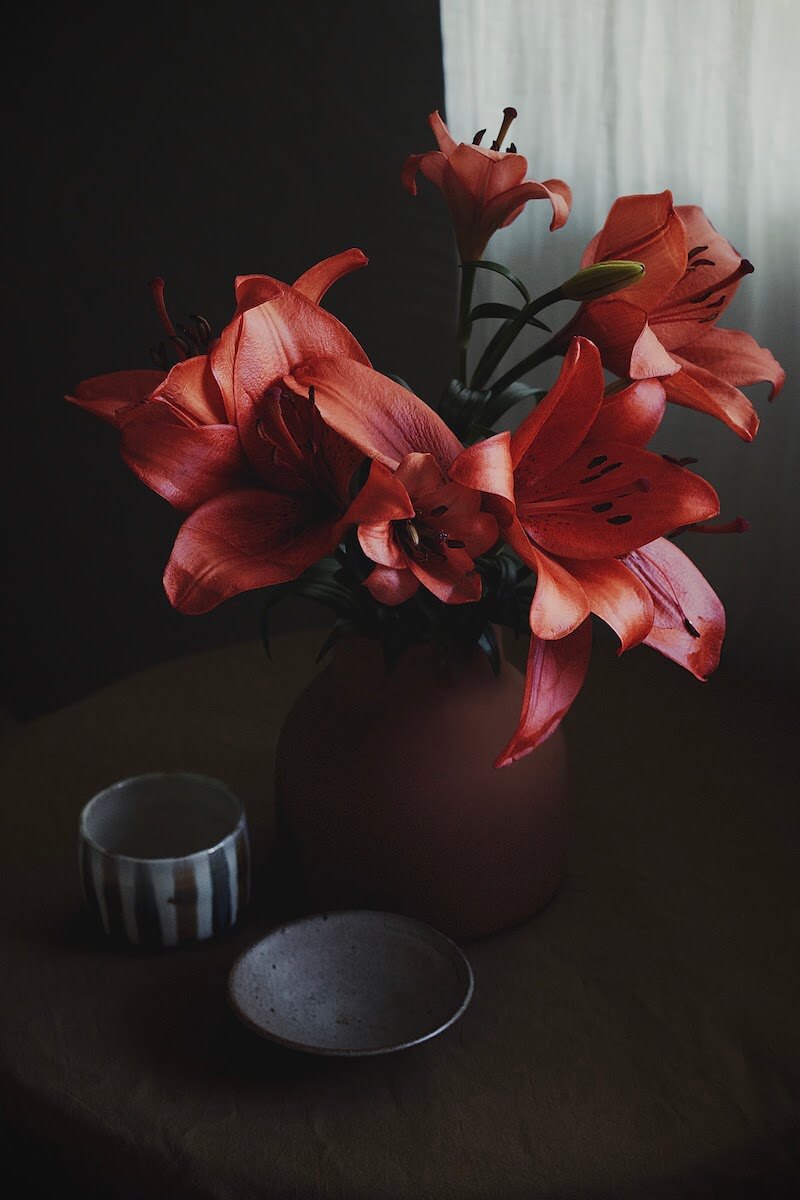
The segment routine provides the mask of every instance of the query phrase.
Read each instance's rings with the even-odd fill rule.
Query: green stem
[[[488,345],[474,372],[470,386],[477,388],[484,387],[528,322],[528,318],[564,298],[560,286],[543,295],[521,309],[516,317],[502,325]]]
[[[476,270],[475,266],[468,265],[462,267],[457,333],[457,348],[456,376],[463,384],[467,383],[467,364],[468,348],[472,327],[469,317],[471,309]]]
[[[492,391],[498,393],[511,383],[516,381],[529,371],[559,354],[559,350],[555,343],[555,339],[550,339],[548,342],[521,360],[500,378],[492,384]]]

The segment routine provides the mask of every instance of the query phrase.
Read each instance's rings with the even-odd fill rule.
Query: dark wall
[[[447,376],[454,317],[456,259],[444,207],[431,187],[413,201],[398,182],[404,156],[432,145],[425,117],[444,102],[438,4],[433,1],[296,3],[189,4],[32,8],[6,31],[7,137],[6,227],[11,257],[7,267],[4,507],[6,547],[4,707],[21,720],[56,707],[129,670],[191,650],[256,634],[258,595],[236,598],[205,617],[185,617],[169,608],[160,579],[180,518],[167,504],[136,481],[117,456],[115,431],[62,400],[82,378],[151,364],[148,351],[161,337],[146,284],[154,274],[166,277],[169,308],[178,319],[199,310],[219,329],[232,315],[234,275],[259,271],[290,281],[321,258],[355,245],[370,255],[370,267],[338,283],[325,302],[353,330],[378,368],[404,375],[423,396],[439,389]],[[285,622],[314,619],[318,614],[307,609],[282,615]]]

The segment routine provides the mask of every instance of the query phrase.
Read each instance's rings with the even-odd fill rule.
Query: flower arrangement
[[[122,371],[85,380],[68,399],[119,428],[123,459],[142,481],[186,515],[166,567],[163,584],[171,604],[187,614],[201,613],[248,589],[265,589],[265,612],[289,594],[310,596],[329,606],[336,619],[322,652],[349,631],[380,639],[389,668],[410,643],[431,642],[448,662],[478,645],[499,669],[496,627],[531,630],[521,719],[494,764],[503,767],[536,748],[556,729],[583,684],[590,657],[592,613],[617,632],[621,651],[643,642],[705,680],[719,662],[725,614],[716,594],[673,539],[678,532],[740,532],[747,523],[706,524],[720,512],[716,491],[682,461],[646,449],[670,401],[716,417],[745,441],[754,438],[759,419],[739,386],[769,380],[774,396],[784,381],[779,363],[746,333],[716,326],[750,266],[694,206],[675,206],[670,192],[619,197],[575,272],[559,287],[537,298],[502,264],[482,258],[491,235],[518,218],[530,199],[550,202],[553,231],[568,220],[572,192],[562,180],[527,181],[527,161],[512,144],[502,149],[515,112],[508,108],[492,146],[456,143],[437,112],[429,120],[440,149],[408,157],[401,180],[413,195],[419,173],[440,189],[449,209],[461,260],[455,373],[434,405],[416,396],[399,377],[376,371],[353,335],[321,305],[332,283],[368,262],[355,248],[314,265],[290,285],[260,274],[236,278],[234,315],[218,337],[200,316],[175,326],[166,309],[162,279],[150,283],[165,335],[153,369]],[[474,282],[481,269],[504,275],[519,296],[517,303],[472,303]],[[556,383],[546,392],[526,380],[537,366],[556,356],[564,359]],[[553,334],[540,315],[562,299],[579,306],[566,326]],[[469,338],[478,321],[498,322],[483,352],[469,370]],[[508,365],[518,335],[531,326],[547,335],[537,350]],[[515,405],[528,410],[513,432],[494,430]]]

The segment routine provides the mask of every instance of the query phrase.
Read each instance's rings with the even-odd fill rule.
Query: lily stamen
[[[512,107],[506,107],[503,111],[503,120],[497,136],[491,145],[491,149],[495,151],[499,151],[507,132],[517,115],[517,111]]]
[[[694,294],[683,298],[680,304],[654,310],[650,318],[660,324],[680,322],[687,320],[697,320],[696,306],[701,305],[710,310],[720,307],[727,298],[727,293],[719,294],[743,277],[755,271],[753,265],[746,259],[742,259],[738,268],[724,278]],[[718,298],[708,303],[714,295]]]
[[[164,299],[165,285],[164,279],[160,277],[154,277],[148,283],[161,324],[183,361],[190,356],[186,343],[177,335],[175,327],[168,313]]]

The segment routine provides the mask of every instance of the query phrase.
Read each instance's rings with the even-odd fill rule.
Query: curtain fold
[[[746,516],[752,532],[727,538],[687,537],[681,543],[722,596],[730,620],[724,660],[778,685],[795,683],[800,673],[800,576],[798,570],[800,415],[797,402],[800,247],[797,231],[800,190],[799,100],[795,52],[800,39],[800,5],[790,0],[494,0],[441,0],[447,121],[458,141],[487,126],[492,137],[504,106],[513,105],[520,113],[510,136],[529,161],[531,178],[563,177],[574,189],[574,207],[566,228],[550,235],[547,205],[533,203],[513,225],[497,234],[487,250],[541,293],[573,272],[583,249],[618,195],[672,189],[677,204],[699,203],[718,230],[755,264],[756,274],[745,280],[721,325],[744,329],[773,351],[788,373],[785,389],[774,404],[767,403],[767,384],[748,389],[763,421],[755,442],[747,446],[711,418],[671,406],[653,448],[699,459],[698,470],[718,488],[724,517]],[[482,272],[480,298],[514,299],[503,279]]]

